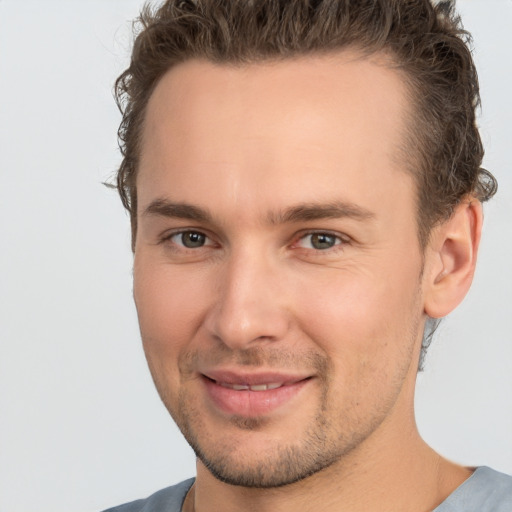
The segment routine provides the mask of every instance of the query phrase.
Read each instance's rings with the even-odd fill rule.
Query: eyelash
[[[202,231],[193,229],[183,229],[181,230],[172,232],[166,234],[162,236],[159,242],[163,244],[168,243],[166,242],[171,242],[172,245],[176,245],[180,247],[180,248],[176,250],[184,251],[183,250],[195,251],[202,248],[206,246],[204,245],[197,248],[188,248],[182,245],[178,244],[172,242],[172,238],[189,233],[190,235],[191,233],[198,234],[204,236],[207,240],[211,240],[211,237],[210,237]]]
[[[315,231],[310,231],[302,234],[293,245],[297,245],[302,241],[309,237],[313,237],[315,235],[322,236],[335,239],[334,243],[331,247],[327,247],[323,249],[315,249],[314,247],[306,248],[301,248],[308,251],[313,251],[314,253],[319,255],[333,252],[337,252],[343,249],[348,242],[347,238],[333,232],[317,230]],[[312,240],[309,244],[312,245]]]
[[[316,255],[328,254],[334,252],[338,252],[344,249],[349,242],[348,237],[328,231],[318,230],[312,230],[300,234],[291,245],[292,249],[296,246],[297,250],[307,251]],[[168,233],[161,237],[159,243],[164,244],[171,241],[170,247],[176,251],[191,251],[196,252],[201,249],[215,244],[207,244],[194,248],[187,247],[183,245],[172,242],[172,238],[189,233],[198,234],[204,236],[206,240],[211,242],[212,238],[202,231],[191,229],[181,229],[181,230]],[[300,242],[308,237],[311,237],[315,235],[323,235],[327,237],[331,237],[336,239],[335,243],[333,246],[323,249],[297,247]]]

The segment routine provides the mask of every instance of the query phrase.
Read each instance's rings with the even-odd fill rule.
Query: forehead
[[[210,201],[214,189],[240,205],[263,204],[269,206],[284,199],[299,202],[340,199],[333,196],[333,186],[342,194],[361,191],[368,203],[380,191],[372,190],[377,178],[410,184],[401,157],[408,107],[406,86],[401,76],[385,64],[383,59],[364,59],[355,54],[345,52],[331,55],[303,57],[292,60],[251,64],[242,66],[222,65],[196,60],[185,62],[172,69],[160,80],[148,104],[144,126],[140,167],[137,182],[140,209],[157,196],[180,195],[171,199],[193,202],[194,197]]]

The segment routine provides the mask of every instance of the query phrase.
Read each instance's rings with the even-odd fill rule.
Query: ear
[[[449,219],[433,229],[429,245],[426,251],[424,279],[424,305],[425,313],[433,318],[441,318],[448,314],[460,304],[468,291],[472,282],[475,269],[483,218],[481,203],[473,197],[459,204]]]

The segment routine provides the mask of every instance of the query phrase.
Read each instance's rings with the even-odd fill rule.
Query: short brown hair
[[[481,168],[483,148],[476,124],[475,111],[480,102],[478,80],[470,49],[471,37],[464,29],[450,2],[440,2],[434,5],[428,0],[167,0],[158,8],[144,7],[138,20],[138,34],[135,40],[130,66],[117,79],[115,89],[116,99],[123,116],[118,134],[122,160],[117,176],[117,187],[124,205],[130,211],[133,244],[137,228],[137,199],[136,178],[145,112],[149,98],[160,78],[176,64],[194,58],[205,59],[215,63],[240,65],[355,48],[367,55],[382,53],[391,57],[392,65],[403,72],[414,99],[409,131],[404,150],[418,186],[418,228],[420,243],[424,246],[433,225],[449,217],[458,203],[467,196],[486,201],[496,192],[497,184],[492,174]]]

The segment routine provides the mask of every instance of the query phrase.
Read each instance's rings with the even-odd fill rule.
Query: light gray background
[[[112,82],[128,61],[130,22],[141,4],[140,0],[36,0],[0,0],[0,512],[89,512],[142,496],[194,474],[194,456],[159,402],[144,361],[131,294],[131,260],[128,219],[114,193],[100,184],[113,173],[119,160],[115,137],[119,116],[111,96]],[[466,26],[474,33],[483,96],[482,134],[487,150],[485,164],[500,180],[500,193],[487,208],[479,267],[471,293],[459,309],[443,324],[428,358],[426,372],[419,376],[417,416],[421,432],[434,447],[454,460],[467,465],[486,464],[512,474],[512,155],[512,61],[511,52],[512,0],[459,0]]]

